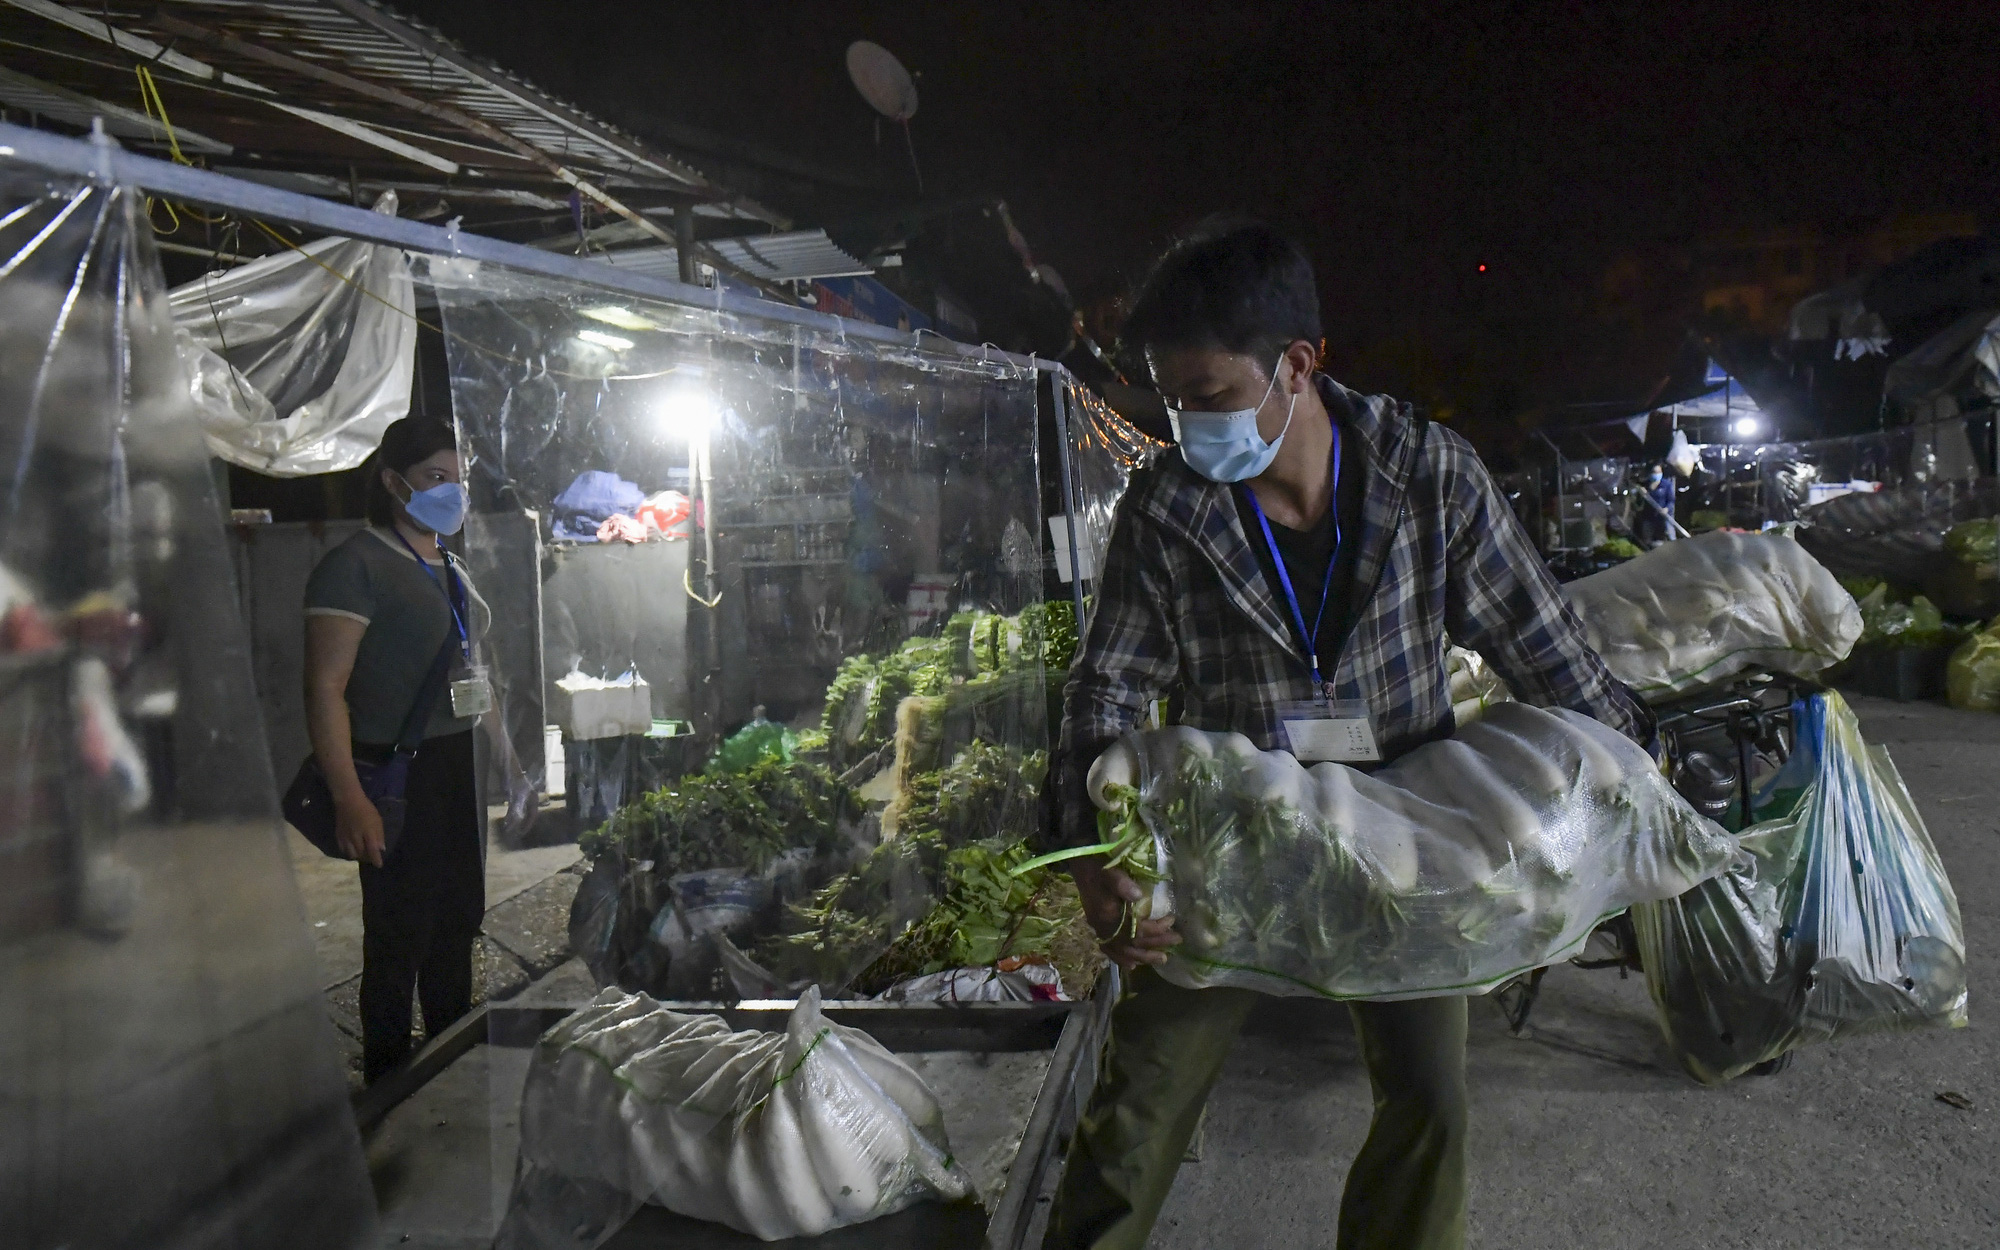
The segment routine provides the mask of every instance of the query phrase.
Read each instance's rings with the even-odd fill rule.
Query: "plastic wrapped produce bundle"
[[[1947,666],[1947,694],[1950,705],[1959,709],[1991,712],[2000,711],[2000,619],[1996,619],[1986,630],[1974,633],[1954,651]]]
[[[1129,736],[1106,752],[1091,771],[1090,788],[1118,860],[1157,885],[1137,911],[1175,915],[1182,938],[1162,972],[1184,987],[1237,986],[1273,994],[1386,999],[1483,992],[1521,971],[1570,957],[1600,920],[1639,901],[1674,897],[1726,869],[1736,849],[1727,835],[1673,793],[1644,749],[1580,713],[1504,702],[1449,740],[1427,744],[1372,776],[1333,762],[1305,768],[1289,753],[1257,751],[1247,738],[1176,728]]]
[[[937,1099],[914,1071],[865,1033],[824,1020],[817,989],[801,996],[784,1033],[732,1032],[718,1016],[676,1014],[644,995],[607,990],[539,1041],[523,1097],[521,1151],[514,1193],[496,1250],[588,1249],[604,1243],[646,1200],[768,1240],[810,1235],[884,1216],[926,1199],[962,1200],[973,1188],[951,1156]]]
[[[1856,718],[1839,695],[1828,692],[1796,704],[1798,748],[1765,789],[1774,801],[1792,800],[1790,814],[1745,830],[1740,841],[1749,855],[1727,874],[1675,899],[1632,909],[1643,963],[1664,1031],[1692,1076],[1717,1084],[1803,1044],[1871,1032],[1962,1026],[1968,1021],[1964,936],[1954,892],[1910,796],[1887,753],[1862,742]]]
[[[1657,699],[1723,680],[1747,668],[1760,667],[1800,676],[1814,674],[1845,657],[1861,633],[1862,622],[1854,602],[1835,577],[1791,537],[1717,532],[1664,545],[1610,570],[1571,583],[1563,589],[1612,673],[1646,699]]]

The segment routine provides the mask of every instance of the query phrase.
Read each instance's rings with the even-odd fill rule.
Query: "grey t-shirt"
[[[431,563],[429,574],[396,536],[370,527],[354,535],[324,556],[309,578],[305,595],[305,615],[335,615],[366,624],[346,691],[353,740],[371,744],[393,744],[416,699],[426,673],[448,636],[456,635],[450,608],[438,582],[446,580],[443,563]],[[474,720],[452,716],[448,690],[438,695],[424,736],[431,738],[470,729]],[[474,590],[461,562],[451,561],[464,588],[475,642],[488,624],[489,612]]]

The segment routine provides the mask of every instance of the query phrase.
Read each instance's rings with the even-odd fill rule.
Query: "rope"
[[[145,116],[165,133],[172,163],[194,168],[194,163],[182,152],[155,79],[146,65],[140,64],[134,67],[139,89],[140,100]],[[156,234],[174,234],[180,230],[182,222],[173,202],[148,196],[145,201],[148,220]],[[155,203],[165,206],[172,224],[170,228],[164,230],[152,219]],[[187,214],[195,220],[210,225],[222,224],[227,217],[209,218],[190,208]]]

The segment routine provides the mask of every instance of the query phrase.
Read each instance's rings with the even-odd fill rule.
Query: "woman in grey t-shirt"
[[[434,418],[410,417],[391,424],[369,465],[367,514],[371,525],[323,557],[306,589],[306,710],[313,751],[333,793],[341,848],[360,862],[364,928],[361,998],[365,1078],[372,1083],[410,1051],[412,991],[421,1002],[427,1037],[471,1010],[471,951],[483,918],[483,852],[472,739],[475,715],[455,716],[449,692],[438,695],[408,775],[406,823],[392,853],[385,851],[381,816],[361,788],[353,762],[386,760],[437,656],[449,646],[454,678],[468,679],[471,646],[486,613],[462,566],[439,545],[438,535],[458,532],[466,510],[460,460],[451,426]]]

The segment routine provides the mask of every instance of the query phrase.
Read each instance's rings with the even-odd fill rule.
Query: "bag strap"
[[[448,630],[446,638],[424,678],[415,701],[400,730],[394,748],[399,755],[414,756],[423,741],[432,710],[446,685],[452,660],[458,649],[456,636]]]

